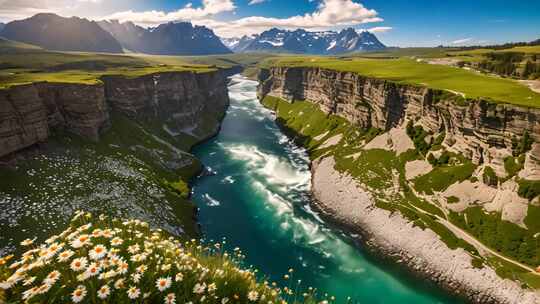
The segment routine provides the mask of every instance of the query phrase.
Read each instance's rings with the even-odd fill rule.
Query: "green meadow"
[[[540,94],[534,92],[527,87],[513,80],[494,76],[485,75],[472,71],[450,66],[429,64],[408,58],[388,59],[349,58],[343,59],[324,57],[287,57],[285,58],[274,58],[266,60],[266,65],[294,67],[316,67],[340,71],[353,72],[369,77],[384,79],[400,83],[426,86],[431,88],[452,91],[463,95],[467,98],[482,98],[501,103],[508,103],[531,107],[540,107]]]

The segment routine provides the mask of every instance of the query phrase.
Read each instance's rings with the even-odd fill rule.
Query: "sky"
[[[338,30],[348,27],[353,27],[359,30],[368,30],[376,34],[383,43],[390,46],[417,46],[498,44],[499,43],[536,40],[540,38],[540,0],[454,0],[450,1],[420,0],[0,0],[0,22],[6,22],[29,17],[40,12],[53,12],[67,17],[78,16],[94,20],[115,19],[122,21],[132,21],[144,27],[151,27],[166,22],[189,21],[198,25],[204,25],[214,30],[221,37],[234,37],[255,34],[274,27],[289,29],[303,28],[309,30]]]

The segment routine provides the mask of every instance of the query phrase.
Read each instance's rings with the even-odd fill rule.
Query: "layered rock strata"
[[[215,117],[204,123],[213,125],[203,129],[197,137],[206,138],[216,131],[219,125],[219,118],[223,116],[229,101],[227,91],[226,74],[220,71],[206,73],[178,72],[158,73],[135,78],[116,76],[103,77],[100,84],[69,84],[45,82],[15,86],[0,91],[0,158],[8,158],[22,150],[47,141],[54,130],[59,128],[91,140],[98,141],[101,134],[111,125],[110,114],[114,109],[134,119],[150,117],[158,118],[170,124],[171,132],[179,132],[186,128],[201,123],[202,117]]]
[[[324,112],[341,116],[362,128],[376,127],[386,131],[408,120],[420,123],[425,129],[434,133],[446,132],[445,143],[451,151],[462,154],[477,164],[485,162],[500,162],[497,149],[511,150],[513,137],[520,138],[527,130],[536,142],[540,142],[540,109],[530,108],[478,99],[461,102],[455,100],[460,98],[459,93],[442,91],[419,86],[397,83],[381,79],[371,78],[350,72],[343,72],[319,68],[285,67],[274,67],[259,74],[260,81],[259,96],[269,95],[288,100],[308,100],[318,104]],[[534,156],[529,159],[533,162],[540,157]]]

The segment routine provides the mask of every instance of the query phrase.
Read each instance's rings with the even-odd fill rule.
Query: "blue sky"
[[[143,26],[154,26],[160,23],[172,21],[190,21],[213,28],[217,34],[227,37],[258,33],[273,26],[292,29],[302,27],[311,30],[333,30],[351,26],[355,28],[374,31],[385,44],[395,46],[431,46],[440,45],[492,44],[513,41],[528,41],[540,38],[540,1],[466,0],[441,1],[355,0],[145,0],[0,0],[0,22],[27,17],[41,11],[50,11],[66,16],[76,15],[93,19],[118,19],[122,21],[131,20]],[[250,5],[251,1],[259,3]]]

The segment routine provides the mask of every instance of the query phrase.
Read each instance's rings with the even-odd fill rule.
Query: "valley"
[[[0,280],[0,303],[133,303],[280,303],[303,304],[354,303],[423,303],[540,304],[540,41],[531,39],[537,33],[486,40],[461,35],[449,38],[425,26],[431,41],[406,27],[390,26],[396,17],[386,18],[356,0],[322,0],[300,6],[313,9],[289,18],[235,15],[239,7],[250,10],[273,6],[272,1],[262,1],[202,0],[173,11],[139,11],[130,6],[124,11],[98,16],[65,14],[55,9],[7,18],[2,14],[12,6],[0,7],[0,52]],[[93,1],[80,1],[70,9],[97,6]],[[228,18],[214,19],[225,12]]]

